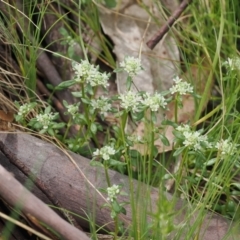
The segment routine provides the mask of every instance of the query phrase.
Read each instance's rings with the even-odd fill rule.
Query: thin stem
[[[64,134],[63,141],[65,141],[65,140],[68,135],[69,130],[72,125],[72,116],[69,120],[69,122],[67,124],[67,128]]]
[[[152,119],[150,119],[150,146],[149,158],[148,171],[148,181],[147,179],[148,184],[150,184],[152,171],[153,163],[153,159],[154,155],[153,157],[154,149],[154,124]]]
[[[107,182],[108,187],[112,186],[111,185],[110,178],[108,172],[108,168],[105,162],[104,165],[104,169]]]
[[[175,123],[179,122],[178,121],[178,95],[176,95],[175,98],[175,102],[174,113]]]
[[[114,236],[114,240],[117,240],[118,238],[118,217],[116,217],[114,218],[115,226],[115,231]]]

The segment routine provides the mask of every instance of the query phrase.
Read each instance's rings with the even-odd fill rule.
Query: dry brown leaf
[[[117,62],[123,61],[124,57],[129,56],[139,57],[139,52],[141,52],[141,59],[144,70],[139,73],[134,79],[134,85],[132,85],[132,91],[145,91],[151,93],[157,90],[160,91],[165,90],[172,86],[172,78],[178,74],[179,64],[179,51],[175,41],[172,37],[167,35],[165,39],[152,51],[144,43],[144,41],[155,33],[159,29],[159,25],[151,19],[148,12],[138,4],[131,1],[118,1],[116,12],[105,8],[100,8],[100,19],[103,30],[112,40],[114,44],[114,48],[113,50],[117,58]],[[161,13],[155,4],[145,1],[146,8],[149,8],[155,19],[162,23],[165,21]],[[123,72],[118,72],[117,77],[118,92],[122,93],[126,91],[126,84],[127,74]]]
[[[0,110],[0,131],[14,131],[15,129],[13,125],[11,124],[14,119],[14,113],[10,112],[7,112],[3,110]]]

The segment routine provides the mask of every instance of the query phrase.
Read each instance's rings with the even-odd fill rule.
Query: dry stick
[[[91,240],[84,233],[68,223],[59,217],[56,213],[40,200],[25,188],[7,171],[0,165],[0,183],[5,183],[0,185],[0,196],[7,202],[12,205],[20,204],[22,212],[31,217],[44,223],[59,233],[64,239],[69,240],[74,240],[78,239],[85,240]]]
[[[75,219],[65,211],[64,212],[63,208],[57,199],[54,198],[50,189],[48,189],[42,181],[32,173],[32,171],[18,159],[17,158],[7,147],[1,140],[0,143],[0,151],[7,157],[10,162],[14,165],[26,176],[32,180],[35,184],[48,198],[54,205],[63,210],[61,210],[67,221],[68,220],[70,220],[73,225],[79,229],[83,230],[82,229]]]
[[[163,37],[170,29],[171,27],[179,17],[186,8],[192,1],[193,0],[184,0],[174,12],[170,17],[166,23],[167,24],[164,24],[157,34],[150,39],[147,43],[147,45],[152,51],[153,49]]]

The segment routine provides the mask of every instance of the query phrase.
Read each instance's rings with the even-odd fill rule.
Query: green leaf
[[[46,108],[45,109],[44,113],[47,114],[49,114],[51,111],[51,106],[49,106]]]
[[[129,152],[129,156],[130,158],[134,158],[141,159],[141,153],[140,155],[139,151],[132,149],[134,150],[130,150]]]
[[[69,105],[67,101],[63,99],[63,104],[66,109],[68,105]]]
[[[55,134],[52,128],[49,128],[47,132],[50,134],[48,135],[54,136]]]
[[[101,162],[93,160],[91,161],[90,162],[90,166],[92,166],[97,167],[95,166],[100,167],[104,167],[104,166]]]
[[[173,156],[176,157],[180,155],[183,151],[185,148],[186,147],[180,147],[182,148],[178,148],[174,153]]]
[[[169,141],[165,135],[161,134],[159,134],[159,136],[162,142],[165,146],[170,146],[170,145]]]
[[[58,86],[55,87],[55,90],[62,90],[67,88],[75,84],[77,82],[74,80],[69,80],[61,82]]]
[[[175,137],[181,140],[184,140],[185,138],[181,132],[174,130],[172,132]]]
[[[204,163],[205,166],[210,166],[214,165],[217,159],[218,158],[213,158]]]
[[[54,86],[51,84],[46,84],[46,87],[50,90],[54,90]]]
[[[82,98],[82,93],[80,92],[72,92],[72,94],[73,96],[78,98]]]
[[[117,201],[114,200],[112,203],[112,207],[114,212],[116,213],[120,213],[122,208]]]
[[[55,129],[61,129],[61,128],[65,127],[65,123],[54,123],[54,125],[52,127]]]
[[[79,117],[80,123],[83,124],[87,124],[87,120],[85,116],[82,114],[80,114]]]
[[[109,162],[110,165],[113,166],[123,166],[127,164],[113,159],[110,159]]]
[[[132,119],[135,121],[139,121],[144,118],[144,111],[140,111],[142,112],[132,113],[131,112]]]
[[[163,125],[167,125],[171,126],[175,128],[178,127],[178,126],[179,125],[174,122],[167,119],[165,120],[164,120],[160,123]]]
[[[110,216],[111,214],[111,218],[114,219],[117,215],[112,209]]]
[[[75,51],[73,46],[69,46],[68,50],[68,54],[69,58],[71,58],[72,59],[74,55],[74,53]]]
[[[123,70],[123,68],[117,68],[112,72],[119,73],[117,72],[122,72]]]
[[[232,191],[231,194],[232,195],[236,196],[240,196],[240,191]]]
[[[86,105],[90,104],[91,101],[90,100],[86,98],[83,98],[81,99],[83,103],[88,104]]]
[[[156,113],[155,112],[151,112],[151,121],[154,123],[156,123],[157,119]]]
[[[240,191],[240,183],[231,183],[231,186],[233,186],[239,189]]]
[[[42,130],[38,132],[41,134],[42,134],[46,133],[46,129],[42,129]],[[51,134],[50,133],[50,135],[51,135]]]
[[[59,32],[61,35],[66,37],[70,35],[69,34],[67,30],[65,28],[61,27],[59,28]]]
[[[95,134],[96,134],[97,130],[97,125],[94,123],[92,123],[90,127],[92,133]]]
[[[128,75],[126,82],[126,87],[128,91],[131,87],[132,83],[132,78],[129,76]]]
[[[121,207],[121,213],[125,215],[127,214],[125,213],[127,213],[125,208],[123,207]]]
[[[152,151],[153,151],[153,155],[155,158],[158,154],[158,148],[154,145]]]

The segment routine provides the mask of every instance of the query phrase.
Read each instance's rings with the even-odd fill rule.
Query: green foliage
[[[205,1],[195,1],[188,7],[189,15],[187,22],[177,23],[182,30],[178,35],[181,41],[179,48],[181,52],[182,65],[189,71],[193,65],[209,69],[203,92],[199,93],[189,85],[180,85],[160,94],[164,99],[164,103],[174,102],[174,113],[175,119],[164,119],[161,123],[161,127],[154,127],[157,120],[157,113],[151,108],[153,104],[148,105],[142,103],[153,102],[153,98],[149,98],[145,93],[130,93],[127,97],[123,94],[106,99],[102,98],[95,99],[96,92],[98,87],[106,88],[108,83],[106,79],[110,76],[99,71],[98,67],[89,64],[85,45],[82,38],[74,33],[69,26],[59,29],[62,36],[61,43],[68,46],[67,57],[71,59],[76,76],[72,79],[50,88],[54,91],[60,91],[75,85],[81,90],[71,93],[78,101],[77,105],[62,101],[66,110],[65,115],[69,117],[69,122],[65,124],[59,121],[59,116],[49,105],[45,109],[36,103],[31,103],[27,111],[21,113],[21,103],[15,104],[21,114],[17,114],[15,118],[20,124],[30,127],[43,134],[49,134],[59,139],[71,150],[77,153],[86,154],[86,147],[93,143],[93,148],[87,148],[88,155],[92,155],[91,166],[104,168],[108,187],[112,187],[108,173],[109,168],[129,175],[129,183],[133,177],[148,184],[154,183],[163,195],[165,180],[175,180],[175,199],[180,195],[197,205],[192,211],[200,210],[196,223],[205,216],[204,209],[209,208],[231,218],[236,219],[240,216],[239,204],[240,188],[237,177],[239,173],[240,166],[238,145],[240,133],[239,126],[240,122],[239,113],[240,86],[239,81],[240,63],[236,48],[239,34],[239,28],[237,20],[240,7],[238,1],[212,1],[210,5]],[[116,227],[114,235],[115,239],[122,230],[122,225],[118,218],[119,214],[126,214],[125,205],[130,204],[133,214],[133,222],[130,231],[134,239],[166,239],[171,232],[183,226],[177,226],[172,223],[175,215],[173,204],[163,197],[158,199],[158,211],[152,215],[152,223],[147,222],[150,193],[146,191],[146,199],[139,213],[135,202],[135,193],[129,184],[129,202],[125,203],[119,202],[117,197],[102,206],[109,208]],[[103,52],[99,57],[103,59],[111,66],[115,65],[108,43],[102,34],[99,22],[97,6],[91,1],[84,1],[82,7],[86,10],[80,13],[73,9],[71,13],[76,15],[80,14],[80,22],[88,24],[101,41]],[[33,97],[36,84],[36,71],[35,66],[37,50],[31,46],[31,42],[25,42],[26,46],[30,47],[30,60],[24,60],[22,67],[23,74],[26,78],[26,85],[29,90],[29,96]],[[185,125],[179,124],[178,113],[183,107],[182,97],[186,89],[195,99],[196,112],[194,121]],[[179,165],[175,172],[169,174],[165,157],[165,153],[159,153],[155,144],[155,139],[160,139],[164,146],[173,145],[170,162],[179,161]],[[146,131],[145,135],[140,138],[131,136],[127,131],[130,119],[136,125],[143,121]],[[214,78],[216,80],[214,89],[218,92],[217,100],[210,99],[214,109],[209,112],[203,111],[211,93]],[[119,124],[106,127],[99,123],[99,119],[104,120],[109,113],[115,117]],[[73,44],[79,44],[85,51],[85,62],[74,54]],[[174,141],[173,144],[160,130],[167,126],[173,127]],[[18,62],[22,62],[21,55],[26,53],[26,49],[16,48]],[[72,126],[79,126],[79,134],[70,137],[69,133]],[[126,82],[129,91],[133,83],[134,76],[128,75]],[[193,225],[184,239],[193,239],[195,229]],[[116,1],[104,1],[107,7],[115,7]],[[97,136],[98,132],[105,136],[103,141],[99,142]],[[158,105],[161,111],[168,111],[164,104]],[[114,71],[125,71],[129,74],[128,69],[121,68]],[[111,107],[118,101],[119,109]],[[197,79],[189,78],[190,82],[194,83]],[[40,38],[34,44],[39,47]],[[64,136],[60,136],[60,130],[64,131]],[[181,231],[175,237],[180,239]],[[107,189],[102,189],[103,193],[107,193]],[[77,69],[84,70],[77,73]],[[182,82],[177,79],[176,84]],[[141,148],[134,148],[137,144]]]

